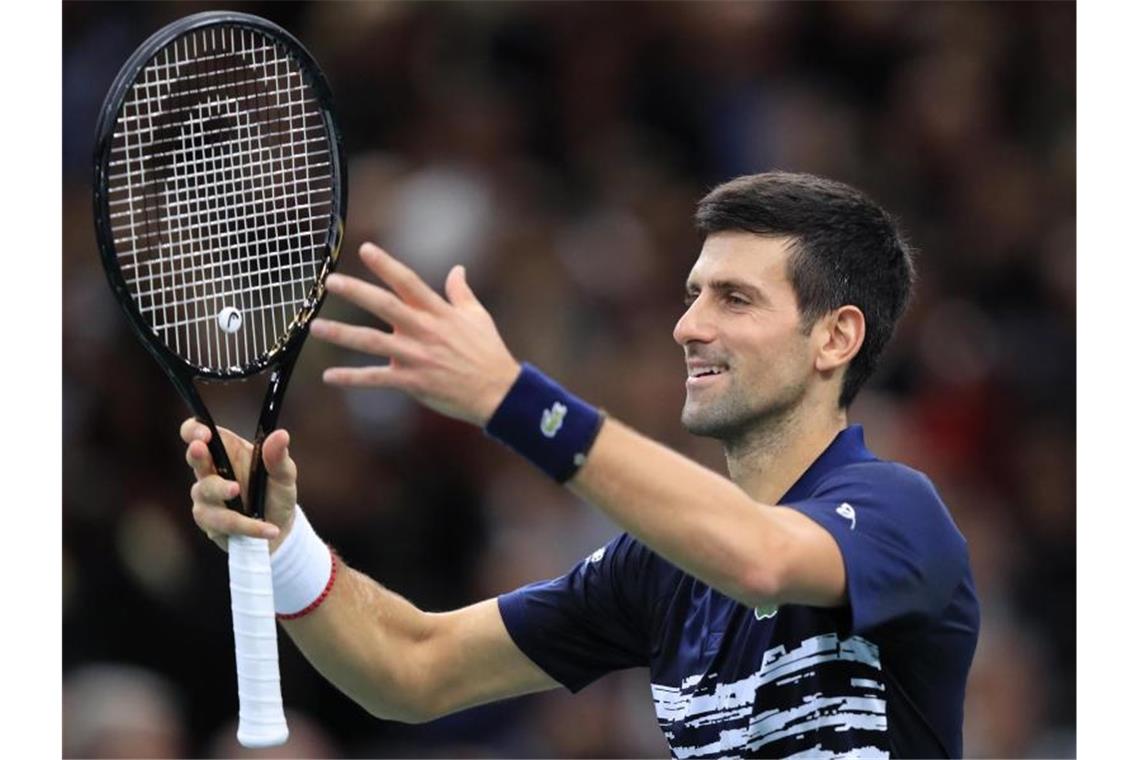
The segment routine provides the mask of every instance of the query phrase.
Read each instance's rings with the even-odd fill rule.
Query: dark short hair
[[[773,172],[739,177],[716,187],[697,204],[696,225],[703,237],[719,232],[740,231],[769,236],[788,236],[794,240],[787,273],[795,292],[804,330],[810,328],[822,315],[848,304],[858,307],[865,316],[866,333],[863,345],[846,370],[839,400],[840,407],[848,407],[875,367],[906,306],[915,279],[914,254],[890,215],[860,191],[841,183],[807,174]]]

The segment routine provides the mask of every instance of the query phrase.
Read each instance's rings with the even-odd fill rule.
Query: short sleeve
[[[916,471],[894,463],[870,462],[844,466],[823,480],[808,499],[785,504],[808,516],[829,532],[839,545],[844,562],[851,617],[851,633],[860,634],[891,622],[931,620],[944,610],[969,568],[965,541],[928,478]]]
[[[649,636],[643,600],[647,598],[650,551],[627,534],[622,534],[579,563],[563,577],[528,585],[499,597],[498,603],[506,628],[519,649],[548,674],[571,691],[576,692],[603,675],[612,671],[648,665]]]

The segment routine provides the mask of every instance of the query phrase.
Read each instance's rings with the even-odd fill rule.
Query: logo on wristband
[[[550,409],[544,409],[540,426],[540,430],[545,437],[552,438],[556,435],[562,426],[563,422],[568,410],[566,406],[560,402],[555,402]]]

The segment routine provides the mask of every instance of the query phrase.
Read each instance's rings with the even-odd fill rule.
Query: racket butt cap
[[[237,738],[242,747],[253,749],[266,748],[280,746],[286,743],[289,733],[286,725],[282,724],[280,727],[264,728],[256,731],[252,731],[244,727],[238,727]]]

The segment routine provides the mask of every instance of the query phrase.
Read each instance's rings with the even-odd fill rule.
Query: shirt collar
[[[865,447],[862,425],[854,424],[840,431],[829,445],[777,503],[782,504],[799,501],[808,498],[822,479],[831,472],[845,465],[860,462],[874,461],[878,458]]]

